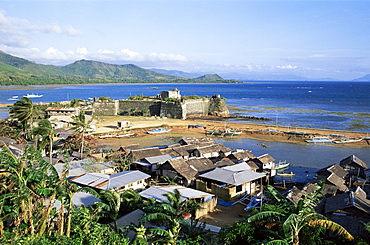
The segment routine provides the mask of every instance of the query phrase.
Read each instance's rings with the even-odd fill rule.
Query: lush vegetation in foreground
[[[51,154],[54,135],[50,122],[39,118],[40,112],[28,98],[22,98],[11,107],[10,115],[14,120],[0,120],[1,135],[14,138],[21,142],[30,143],[22,157],[16,157],[5,144],[0,152],[0,244],[7,244],[113,244],[133,244],[137,245],[152,244],[211,244],[291,244],[295,245],[330,244],[367,244],[359,238],[354,238],[344,228],[320,215],[313,209],[319,201],[321,187],[311,194],[306,196],[296,205],[291,203],[272,187],[268,186],[267,196],[272,202],[252,211],[231,227],[224,227],[219,234],[211,233],[197,219],[183,220],[186,214],[193,214],[201,207],[193,200],[182,201],[179,191],[166,194],[167,202],[159,203],[152,199],[144,199],[134,190],[119,192],[112,190],[98,190],[77,186],[66,178],[69,167],[68,160],[65,166],[65,171],[59,174],[51,163],[43,159],[41,152],[45,155]],[[84,133],[88,126],[83,113],[74,118],[76,139],[59,151],[67,157],[70,150],[87,151],[91,148],[85,138]],[[138,225],[131,225],[122,229],[117,224],[116,219],[136,209],[144,210],[145,214]],[[99,199],[94,205],[77,207],[71,202],[77,192],[89,193]],[[112,161],[121,172],[128,168],[126,159],[121,155],[112,155]],[[127,238],[128,231],[133,233],[132,239]],[[35,120],[39,121],[37,127],[32,127]],[[365,224],[366,229],[370,232],[370,224]],[[76,101],[71,101],[70,106],[76,105]],[[330,237],[328,231],[334,232]],[[150,222],[151,226],[143,225]],[[171,184],[171,180],[165,180]]]

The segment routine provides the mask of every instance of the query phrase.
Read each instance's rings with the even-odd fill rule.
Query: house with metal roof
[[[370,239],[370,237],[368,233],[364,231],[364,227],[362,222],[366,223],[370,222],[370,200],[366,198],[366,193],[359,187],[354,191],[349,191],[345,193],[330,197],[326,199],[324,212],[327,217],[331,220],[341,225],[346,229],[353,235],[359,235]]]
[[[206,172],[212,170],[217,167],[221,167],[231,165],[235,163],[229,160],[225,160],[214,163],[208,158],[193,158],[186,160],[180,157],[176,157],[166,162],[158,168],[158,175],[162,176],[166,176],[172,179],[176,177],[179,184],[186,186],[190,186],[195,185],[195,180],[198,176],[198,175]]]
[[[347,171],[348,171],[349,175],[350,175],[365,179],[366,177],[364,170],[368,168],[368,165],[363,161],[359,158],[354,155],[353,155],[341,160],[339,164],[341,167]]]
[[[220,199],[227,201],[233,201],[247,194],[256,194],[259,190],[262,179],[266,177],[266,174],[262,173],[258,173],[251,170],[247,163],[242,162],[238,164],[215,169],[206,173],[200,175],[196,181],[196,189],[212,193],[216,195]]]
[[[122,191],[129,189],[144,189],[147,185],[146,180],[151,177],[151,176],[140,171],[136,170],[132,170],[130,171],[125,171],[118,173],[110,175],[97,173],[85,173],[70,179],[70,181],[80,185],[102,190],[113,190],[111,189]]]
[[[166,195],[168,193],[174,193],[175,189],[179,191],[181,195],[181,200],[184,201],[192,199],[196,200],[200,204],[201,208],[196,211],[195,218],[197,219],[205,215],[209,212],[213,212],[217,203],[217,199],[215,195],[201,191],[176,185],[170,186],[153,186],[139,193],[141,196],[148,199],[151,198],[155,199],[158,202],[168,202]]]
[[[172,156],[165,154],[166,155],[161,155],[157,156],[147,157],[141,160],[137,161],[136,160],[133,164],[135,168],[136,169],[148,174],[153,175],[155,175],[158,168],[160,166],[170,159],[172,159]]]

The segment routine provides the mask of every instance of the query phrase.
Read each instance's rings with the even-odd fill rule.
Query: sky
[[[329,78],[340,80],[351,80],[370,73],[370,1],[366,0],[337,1],[329,0],[209,0],[50,0],[0,0],[0,51],[38,63],[52,65],[66,65],[82,59],[93,60],[114,64],[134,64],[144,68],[149,68],[223,74],[266,75],[296,75],[314,79]]]

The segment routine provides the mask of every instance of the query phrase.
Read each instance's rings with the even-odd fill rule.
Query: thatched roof
[[[302,188],[304,189],[300,189],[294,186],[290,191],[288,195],[287,194],[287,199],[291,201],[296,204],[301,200],[304,195],[307,195],[314,192],[318,187],[316,183],[308,183],[307,185]]]
[[[214,144],[214,140],[210,138],[206,138],[198,139],[199,138],[185,137],[187,138],[182,138],[179,142],[179,144],[184,145],[200,145],[204,146],[206,145],[210,145]]]
[[[158,156],[162,155],[162,153],[159,148],[155,147],[151,148],[149,148],[139,149],[131,150],[130,155],[131,153],[132,158],[136,160],[140,160],[149,157]]]
[[[339,165],[344,168],[346,167],[344,166],[352,165],[354,164],[365,169],[368,168],[368,165],[363,161],[354,155],[352,155],[348,157],[342,160],[341,160]]]
[[[238,161],[242,161],[242,160],[246,161],[246,160],[255,158],[255,157],[252,152],[247,150],[242,150],[244,151],[239,151],[231,153],[228,157],[232,160],[236,162]]]
[[[323,168],[317,171],[316,173],[319,175],[324,176],[328,176],[332,174],[333,173],[337,175],[338,177],[343,178],[349,173],[337,164],[333,164],[328,167]]]
[[[355,216],[362,217],[366,217],[370,218],[370,200],[366,198],[366,194],[359,186],[355,192],[351,191],[331,197],[327,198],[325,208],[325,213],[341,212],[348,213]]]
[[[263,154],[265,155],[262,155],[256,158],[262,163],[265,164],[267,164],[271,162],[275,161],[275,159],[268,154]]]

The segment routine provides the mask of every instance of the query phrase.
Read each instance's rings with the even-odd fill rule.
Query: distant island
[[[117,65],[105,63],[97,61],[87,60],[80,60],[68,65],[64,66],[44,65],[29,61],[25,59],[13,56],[0,51],[0,86],[19,85],[35,85],[58,84],[82,84],[105,83],[195,83],[238,83],[241,81],[233,80],[226,80],[216,74],[206,74],[196,78],[187,78],[165,74],[142,68],[133,64]]]

